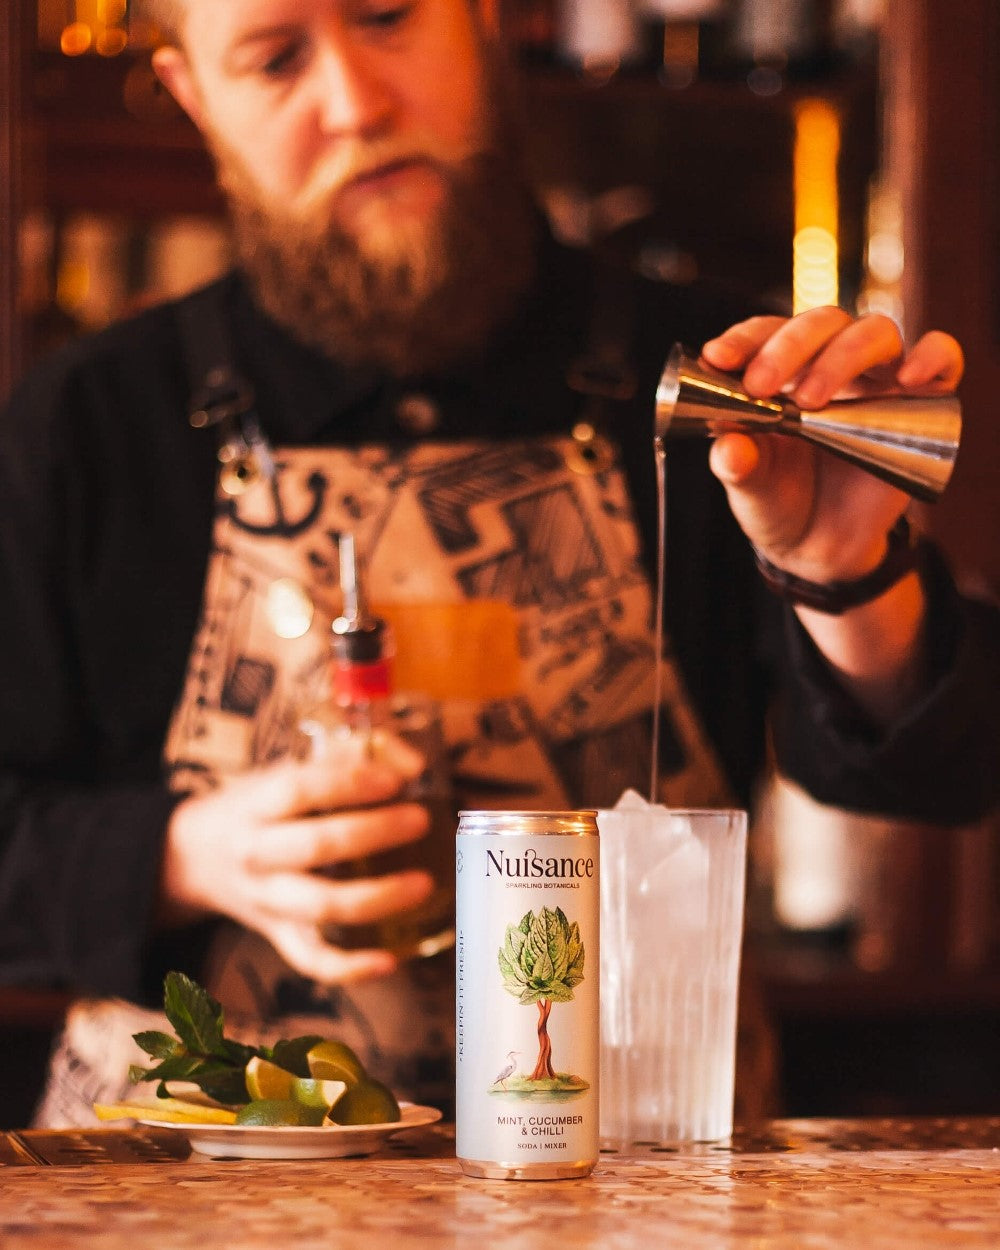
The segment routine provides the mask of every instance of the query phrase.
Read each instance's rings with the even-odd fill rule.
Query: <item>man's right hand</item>
[[[294,970],[322,984],[336,984],[385,974],[397,967],[394,955],[379,949],[341,950],[322,938],[323,926],[370,923],[420,904],[434,886],[428,872],[412,871],[334,881],[317,871],[416,840],[428,832],[428,815],[419,803],[390,801],[423,770],[423,757],[396,738],[379,738],[374,751],[362,740],[347,740],[320,761],[287,761],[228,781],[209,794],[184,800],[175,810],[166,832],[161,880],[159,920],[166,925],[188,922],[217,913],[263,935]]]

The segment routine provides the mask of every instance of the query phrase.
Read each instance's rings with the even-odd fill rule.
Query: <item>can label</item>
[[[456,843],[457,922],[456,953],[456,1149],[460,1161],[497,1165],[498,1171],[465,1169],[479,1175],[568,1176],[588,1172],[597,1158],[599,1130],[599,850],[594,813],[462,813]]]

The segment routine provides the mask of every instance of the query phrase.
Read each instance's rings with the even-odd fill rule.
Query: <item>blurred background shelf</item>
[[[698,275],[731,282],[781,301],[790,299],[795,110],[803,101],[821,100],[837,112],[841,127],[838,177],[842,283],[849,298],[855,297],[862,278],[866,198],[880,156],[876,66],[869,60],[812,82],[789,84],[773,96],[754,95],[745,82],[696,82],[681,90],[664,87],[653,75],[633,73],[597,85],[566,66],[524,67],[528,123],[527,157],[530,176],[557,223],[580,243],[604,230],[628,228],[628,241],[673,266],[671,277]],[[221,222],[223,202],[213,184],[211,163],[194,128],[156,82],[145,57],[69,57],[37,50],[30,59],[31,91],[24,122],[23,206],[26,211],[60,219],[86,214],[129,218],[143,224],[179,215],[202,215]]]
[[[790,1116],[945,1115],[997,1114],[1000,1110],[1000,972],[995,967],[963,972],[924,972],[914,967],[867,973],[840,955],[793,948],[759,952],[758,961],[777,1037],[782,1113]]]

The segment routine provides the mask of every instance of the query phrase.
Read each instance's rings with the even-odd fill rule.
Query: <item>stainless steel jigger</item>
[[[958,451],[961,431],[961,408],[957,395],[927,396],[896,394],[834,401],[820,410],[803,410],[783,395],[762,399],[745,394],[739,378],[704,365],[691,350],[676,344],[667,361],[656,393],[655,436],[657,441],[684,435],[713,436],[728,432],[758,433],[773,432],[804,438],[861,467],[919,499],[930,502],[938,498],[949,481]]]

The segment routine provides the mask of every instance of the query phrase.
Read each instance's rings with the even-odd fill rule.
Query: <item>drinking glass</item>
[[[746,811],[725,809],[677,810],[649,804],[630,791],[615,808],[597,812],[601,844],[601,1000],[600,1122],[602,1144],[620,1150],[634,1143],[672,1143],[719,1140],[730,1136],[733,1121],[738,983],[743,922],[747,821]]]

